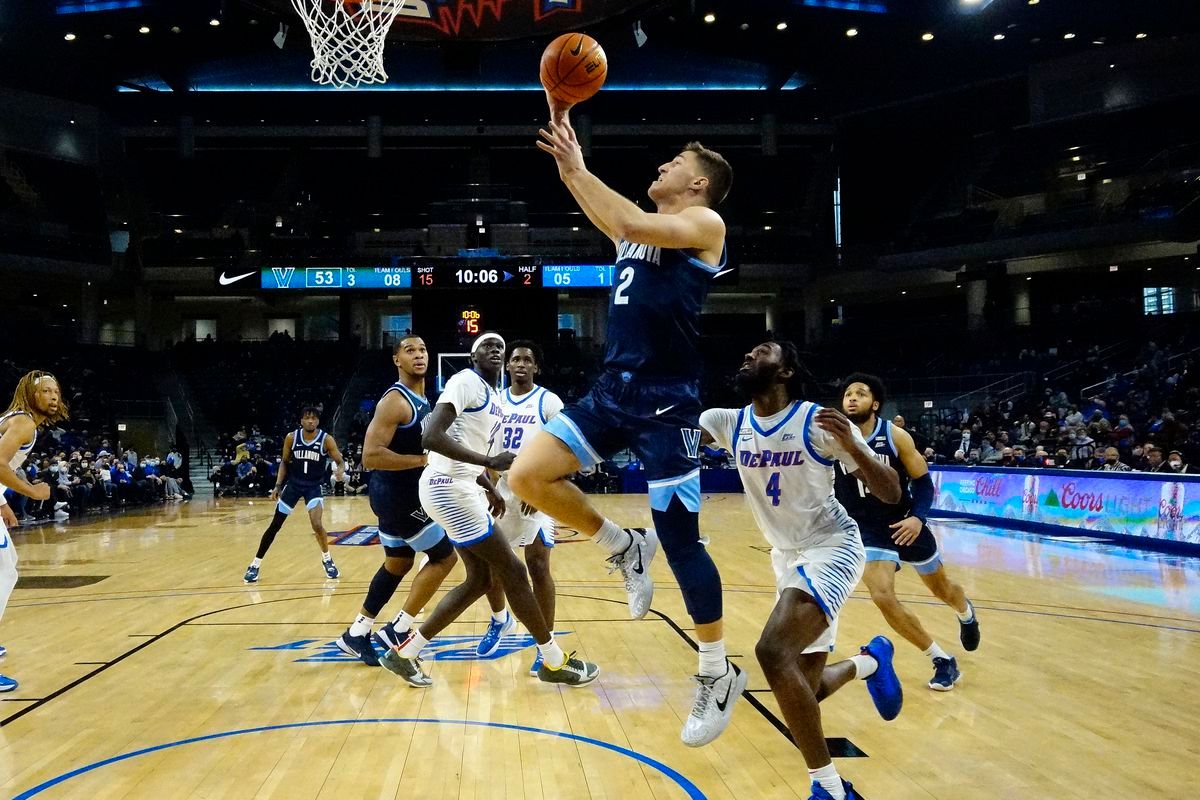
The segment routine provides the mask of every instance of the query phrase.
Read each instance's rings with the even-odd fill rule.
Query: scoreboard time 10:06
[[[544,288],[555,289],[612,287],[613,265],[513,263],[509,264],[473,263],[468,259],[453,262],[382,267],[265,267],[260,270],[260,285],[262,290],[323,291],[367,290],[400,291],[451,288]]]

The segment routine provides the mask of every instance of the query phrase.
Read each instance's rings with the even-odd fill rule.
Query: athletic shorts
[[[865,552],[856,530],[852,534],[840,533],[829,540],[829,544],[797,550],[783,550],[772,547],[771,556],[778,594],[789,588],[797,589],[813,596],[828,620],[828,628],[805,649],[804,653],[832,652],[836,639],[838,617],[843,606],[862,576],[865,565]]]
[[[421,505],[432,520],[441,525],[455,547],[467,546],[480,542],[492,534],[493,524],[484,489],[475,482],[456,479],[439,472],[427,466],[421,476],[419,494]]]
[[[548,547],[555,547],[554,522],[549,516],[541,512],[536,512],[528,517],[521,513],[521,501],[512,491],[502,476],[497,489],[506,504],[506,511],[503,517],[495,521],[495,527],[507,540],[514,549],[532,544],[536,539],[540,539]]]
[[[16,583],[18,558],[15,546],[3,522],[0,522],[0,618],[2,620],[7,602]]]
[[[700,506],[699,453],[701,407],[698,382],[683,380],[655,382],[639,379],[630,372],[604,372],[587,394],[548,422],[543,429],[565,443],[572,451],[584,469],[610,459],[619,451],[629,447],[641,461],[648,481],[650,505],[655,511],[665,511],[677,495],[688,510],[698,513]]]
[[[320,484],[299,484],[288,481],[284,486],[277,504],[277,510],[285,514],[290,514],[301,500],[305,501],[306,508],[310,510],[323,504],[323,498]]]
[[[413,481],[398,482],[374,476],[382,475],[381,471],[374,471],[370,480],[368,497],[372,511],[378,519],[379,538],[389,557],[414,557],[416,552],[429,552],[446,538],[445,531],[436,523],[431,520],[420,504],[418,484]]]
[[[911,544],[900,546],[891,539],[893,531],[888,526],[868,525],[860,525],[861,535],[868,562],[877,561],[887,561],[894,562],[896,571],[900,570],[902,564],[909,564],[920,574],[929,574],[937,571],[942,563],[937,539],[927,525],[923,525],[917,539]]]

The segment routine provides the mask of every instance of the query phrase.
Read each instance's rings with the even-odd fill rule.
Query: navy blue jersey
[[[839,462],[835,468],[835,496],[851,517],[863,527],[879,528],[899,521],[911,514],[912,504],[910,489],[910,478],[894,444],[891,423],[880,418],[872,434],[864,438],[878,460],[896,470],[898,474],[901,488],[901,501],[896,504],[887,504],[875,497],[857,477],[847,472],[845,466]]]
[[[421,455],[424,451],[421,442],[423,422],[432,410],[428,400],[409,389],[398,381],[385,391],[383,398],[395,391],[410,404],[412,411],[412,419],[408,424],[396,427],[388,447],[392,452],[402,455]],[[371,481],[385,481],[393,488],[410,488],[415,499],[422,469],[397,470],[373,470]]]
[[[314,431],[312,440],[306,440],[303,429],[297,429],[293,434],[290,460],[287,471],[287,481],[299,484],[317,484],[322,482],[325,476],[326,458],[324,446],[326,434],[321,428]]]
[[[700,376],[701,363],[699,322],[702,308],[713,276],[723,269],[726,259],[723,251],[720,266],[711,266],[680,251],[620,241],[609,308],[605,368],[645,378],[695,380]]]

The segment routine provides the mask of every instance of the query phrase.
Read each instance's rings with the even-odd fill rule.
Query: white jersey
[[[814,417],[820,406],[807,401],[795,401],[778,413],[766,418],[755,417],[752,405],[742,409],[710,409],[701,413],[700,424],[720,446],[732,453],[754,518],[769,543],[776,549],[792,551],[822,546],[843,535],[852,527],[857,535],[857,527],[834,496],[834,461],[841,461],[850,472],[858,469],[851,457],[831,435],[817,426]],[[866,452],[870,452],[857,426],[850,424],[855,440]]]
[[[501,427],[493,448],[496,453],[508,451],[515,453],[519,452],[523,444],[529,441],[545,424],[562,410],[564,405],[561,399],[554,393],[544,388],[535,385],[531,391],[523,395],[517,396],[512,395],[511,387],[500,394],[500,398],[503,415]]]
[[[19,472],[27,459],[36,442],[37,436],[37,432],[35,427],[33,438],[27,443],[19,446],[17,451],[9,462],[9,466],[15,471]],[[0,429],[4,426],[7,421],[17,416],[23,415],[25,412],[17,411],[13,411],[0,416]],[[7,504],[4,495],[4,491],[5,487],[0,486],[0,505]]]
[[[481,454],[489,454],[503,415],[498,393],[473,369],[460,371],[450,378],[437,402],[452,405],[457,416],[446,432],[450,437],[468,449]],[[430,452],[428,458],[428,468],[456,479],[474,482],[482,471],[482,467],[453,460],[439,453]]]

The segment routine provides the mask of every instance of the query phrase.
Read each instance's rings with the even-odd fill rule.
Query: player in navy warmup
[[[699,425],[700,315],[711,281],[725,265],[725,224],[715,209],[726,197],[732,182],[732,169],[721,155],[694,142],[660,168],[647,192],[657,211],[646,213],[589,172],[565,108],[551,100],[549,130],[542,130],[538,146],[555,158],[561,179],[592,223],[614,242],[616,253],[614,285],[610,299],[604,372],[587,395],[547,423],[542,432],[523,447],[508,477],[516,495],[568,528],[576,529],[600,545],[624,578],[632,616],[639,619],[648,612],[654,588],[649,569],[660,541],[695,625],[700,652],[695,703],[680,737],[688,746],[701,746],[716,738],[730,719],[724,710],[739,697],[746,678],[727,660],[723,637],[721,580],[700,536]],[[567,478],[581,469],[600,463],[626,447],[632,448],[645,467],[655,529],[625,529],[602,516]],[[709,700],[725,697],[722,710]]]
[[[323,500],[321,486],[325,472],[326,457],[331,458],[337,466],[336,481],[345,481],[345,462],[332,436],[319,428],[319,410],[310,406],[302,410],[301,427],[286,435],[276,484],[269,497],[278,501],[274,518],[263,535],[255,558],[245,572],[244,581],[248,584],[258,582],[261,563],[277,534],[297,503],[301,501],[305,502],[313,532],[322,554],[323,567],[328,578],[335,579],[340,575],[329,551],[327,534],[322,521]]]

